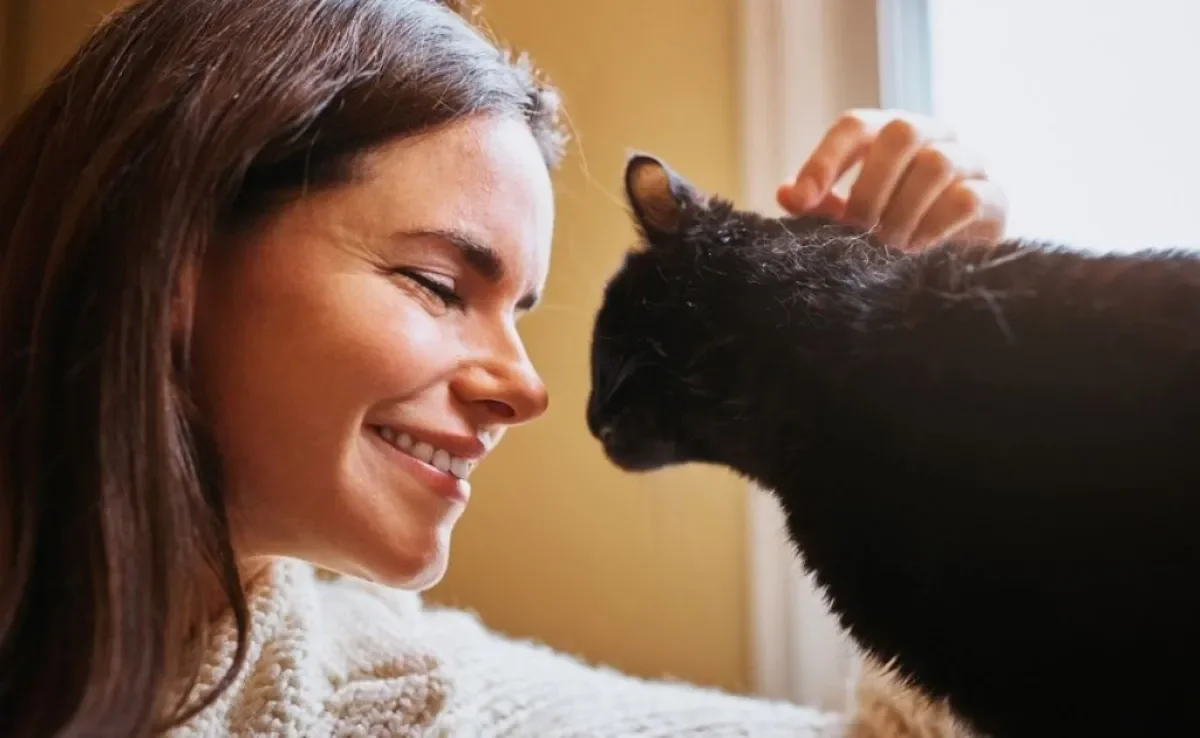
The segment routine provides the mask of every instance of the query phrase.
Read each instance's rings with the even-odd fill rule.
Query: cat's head
[[[735,359],[740,337],[725,313],[730,303],[740,298],[727,292],[753,281],[747,278],[746,242],[769,226],[769,220],[735,210],[728,202],[706,195],[659,160],[641,153],[630,158],[625,171],[625,194],[641,238],[609,283],[594,325],[591,360],[592,384],[586,415],[591,433],[603,443],[609,459],[626,470],[643,471],[691,461],[721,462],[719,450],[738,410],[741,363]]]

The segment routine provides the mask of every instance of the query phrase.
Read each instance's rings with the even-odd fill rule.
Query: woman
[[[840,729],[837,717],[676,685],[658,685],[587,667],[565,656],[491,635],[466,614],[423,610],[413,591],[432,586],[445,570],[451,531],[470,495],[469,474],[511,426],[540,416],[548,398],[517,334],[517,319],[536,305],[547,274],[553,218],[550,172],[562,154],[556,95],[521,61],[511,62],[458,15],[430,0],[145,0],[105,23],[15,123],[0,145],[0,505],[3,520],[0,734],[142,736],[170,727],[177,735],[632,735],[636,734],[809,735]],[[793,210],[819,209],[879,226],[895,243],[919,246],[959,232],[994,238],[1003,222],[1003,201],[965,155],[923,121],[893,121],[869,110],[841,120],[779,201]],[[828,195],[833,179],[860,158],[865,168],[847,201]],[[316,579],[313,566],[350,576],[334,581]]]

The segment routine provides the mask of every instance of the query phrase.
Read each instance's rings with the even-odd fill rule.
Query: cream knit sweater
[[[252,624],[247,662],[232,687],[212,706],[169,734],[175,738],[198,736],[292,736],[310,738],[333,736],[429,736],[565,738],[637,736],[746,736],[816,738],[851,735],[916,735],[889,714],[885,734],[847,723],[839,717],[788,704],[755,700],[680,684],[647,681],[596,668],[537,644],[504,638],[486,630],[474,616],[461,612],[424,607],[418,596],[348,579],[324,580],[305,564],[280,560],[249,591]],[[206,691],[229,668],[234,648],[232,619],[218,624],[216,647],[207,655],[199,686]]]

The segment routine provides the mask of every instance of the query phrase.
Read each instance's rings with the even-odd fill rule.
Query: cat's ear
[[[668,235],[678,233],[685,214],[689,209],[702,207],[706,199],[700,191],[657,158],[647,154],[635,153],[628,158],[625,174],[625,185],[627,199],[639,224],[649,237],[657,234]]]

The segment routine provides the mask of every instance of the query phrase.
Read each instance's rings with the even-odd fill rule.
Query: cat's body
[[[647,243],[610,283],[595,328],[589,425],[615,463],[633,471],[692,461],[728,466],[775,492],[786,510],[789,533],[853,638],[883,661],[891,659],[932,697],[949,696],[952,707],[983,734],[1008,736],[1181,735],[1196,732],[1200,661],[1200,259],[1184,254],[1092,255],[1034,244],[948,245],[917,255],[888,250],[853,230],[807,219],[767,220],[706,199],[651,158],[631,159],[627,190]]]

